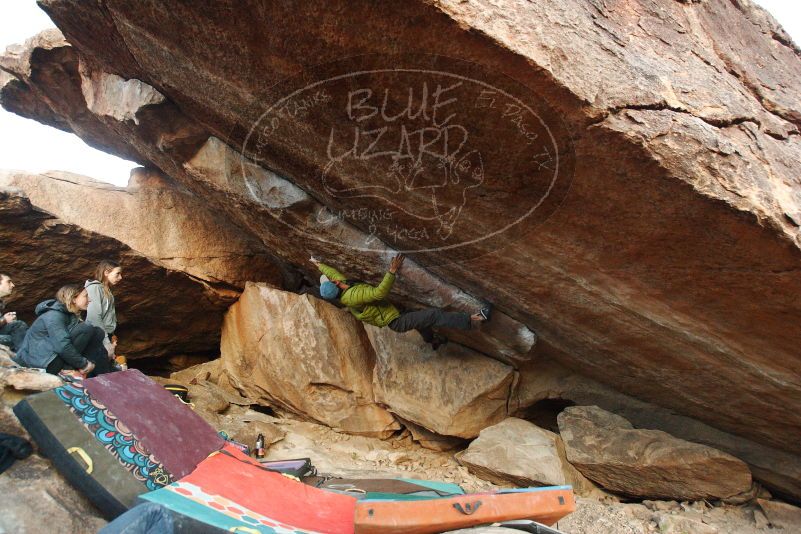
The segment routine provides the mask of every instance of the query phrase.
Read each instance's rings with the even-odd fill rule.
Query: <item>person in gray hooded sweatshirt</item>
[[[111,291],[111,287],[119,283],[122,279],[122,271],[119,263],[107,259],[100,262],[95,271],[94,279],[86,281],[85,285],[90,301],[86,314],[86,322],[101,329],[105,332],[104,345],[109,353],[109,357],[114,357],[116,343],[111,339],[117,325],[114,295]]]

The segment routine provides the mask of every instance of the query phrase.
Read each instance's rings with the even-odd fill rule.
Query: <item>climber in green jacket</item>
[[[435,349],[448,341],[444,336],[434,333],[433,328],[442,327],[469,330],[474,321],[478,323],[489,320],[492,309],[489,305],[473,315],[463,312],[450,312],[437,308],[430,308],[412,311],[399,311],[387,298],[405,258],[401,253],[392,258],[389,269],[377,287],[358,280],[349,280],[342,273],[312,257],[310,261],[328,278],[320,285],[320,295],[327,300],[339,300],[358,320],[377,327],[388,327],[397,332],[404,332],[416,329],[427,343],[431,343]]]

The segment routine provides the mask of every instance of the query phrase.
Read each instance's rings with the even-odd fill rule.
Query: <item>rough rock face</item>
[[[12,360],[13,353],[9,348],[4,345],[0,345],[0,396],[3,396],[6,392],[5,388],[21,391],[46,391],[62,385],[62,380],[57,376],[45,373],[38,370],[21,367]]]
[[[31,369],[13,368],[0,368],[0,387],[11,387],[17,390],[30,391],[46,391],[62,385],[61,379],[57,376]]]
[[[467,438],[476,437],[483,428],[498,422],[506,416],[507,404],[511,394],[514,375],[512,368],[459,345],[450,343],[435,351],[415,332],[397,333],[387,328],[380,329],[372,326],[365,326],[375,354],[375,366],[373,374],[373,386],[376,400],[398,415],[439,434]]]
[[[771,526],[790,531],[797,529],[801,527],[801,508],[789,504],[776,501],[771,501],[763,499],[758,499],[757,502],[765,514]]]
[[[211,135],[204,126],[186,115],[171,102],[150,97],[119,100],[120,94],[146,91],[137,81],[114,77],[80,61],[74,50],[57,31],[45,31],[28,41],[24,47],[10,47],[0,59],[0,67],[15,74],[2,80],[8,90],[0,88],[0,98],[14,102],[8,105],[29,117],[39,109],[34,103],[41,98],[55,113],[72,113],[66,122],[92,146],[107,150],[108,139],[114,138],[115,143],[130,143],[137,153],[145,154],[150,161],[198,193],[244,227],[248,228],[280,258],[309,271],[308,254],[312,253],[333,263],[348,265],[349,271],[378,277],[392,250],[371,234],[356,227],[299,188],[281,175],[257,165]],[[395,289],[401,301],[421,300],[427,304],[475,311],[482,302],[408,261],[403,278]],[[537,338],[526,326],[498,311],[494,323],[480,333],[461,340],[503,360],[526,360]],[[116,113],[98,113],[88,105],[104,98],[103,110],[121,106]],[[139,101],[141,107],[134,113],[132,104]]]
[[[46,532],[54,530],[54,525],[61,531],[79,534],[94,534],[106,524],[92,505],[55,470],[50,462],[36,453],[23,460],[17,461],[0,477],[0,491],[4,497],[0,501],[0,532]],[[11,411],[8,400],[3,398],[3,391],[0,387],[0,431],[30,439],[20,425]]]
[[[610,491],[640,498],[662,498],[678,500],[724,499],[749,491],[752,484],[750,471],[743,462],[729,455],[708,447],[680,440],[660,431],[635,429],[623,418],[593,406],[568,407],[558,418],[560,433],[564,443],[568,461],[587,477]]]
[[[284,432],[272,423],[272,419],[265,415],[249,409],[253,402],[220,387],[214,383],[195,376],[191,377],[179,372],[171,375],[169,379],[158,377],[150,377],[162,385],[179,383],[187,387],[189,397],[193,410],[218,431],[225,431],[229,437],[252,448],[254,447],[259,434],[263,434],[266,447],[284,438]]]
[[[399,418],[406,429],[408,429],[414,441],[418,443],[425,448],[437,451],[447,451],[462,447],[466,444],[466,440],[451,436],[444,436],[430,431],[424,427],[403,419]]]
[[[34,205],[65,222],[119,241],[156,264],[172,271],[181,271],[204,282],[221,285],[219,290],[224,293],[225,284],[242,289],[247,280],[281,284],[281,275],[262,244],[207,208],[207,203],[156,171],[139,168],[133,170],[127,188],[121,188],[70,173],[52,172],[41,175],[20,172],[0,171],[0,185],[21,189]]]
[[[637,0],[620,4],[592,0],[469,2],[422,0],[389,5],[363,1],[299,5],[254,2],[176,5],[172,2],[44,0],[40,2],[75,48],[51,41],[12,51],[0,63],[7,72],[0,95],[6,108],[73,132],[99,147],[158,167],[250,230],[284,261],[312,275],[303,258],[309,252],[352,268],[351,276],[372,279],[387,249],[411,250],[419,274],[397,288],[408,301],[462,307],[481,298],[494,301],[502,327],[473,348],[500,357],[530,357],[531,330],[569,366],[625,393],[701,421],[717,429],[795,454],[801,435],[798,340],[801,336],[801,232],[800,137],[801,62],[798,49],[768,15],[748,1],[660,2]],[[219,185],[188,163],[212,137],[243,153],[261,167],[308,195],[288,206],[270,207],[272,182],[258,182],[245,196]],[[317,207],[328,209],[331,232],[321,235]],[[275,24],[275,20],[299,20],[300,24]]]
[[[53,297],[59,288],[68,283],[83,283],[90,275],[101,258],[119,258],[124,268],[124,279],[115,290],[118,323],[119,353],[134,357],[149,357],[167,354],[195,353],[207,356],[215,354],[224,311],[232,299],[228,291],[221,295],[206,285],[199,284],[183,273],[169,271],[153,264],[121,243],[109,237],[88,231],[54,217],[33,205],[21,191],[0,188],[0,240],[3,256],[2,270],[12,277],[16,285],[15,291],[7,300],[7,309],[17,311],[20,319],[31,323],[35,318],[33,311],[38,302]]]
[[[435,352],[414,332],[398,334],[388,329],[378,329],[358,322],[346,311],[309,295],[298,295],[259,284],[248,283],[239,301],[231,307],[224,321],[220,363],[204,364],[201,369],[175,374],[184,379],[209,379],[226,387],[230,386],[252,401],[284,409],[351,433],[386,437],[400,428],[392,414],[423,428],[414,430],[423,441],[444,441],[431,448],[448,447],[448,441],[425,435],[425,430],[444,436],[471,438],[477,436],[481,429],[505,417],[514,378],[513,368],[456,344],[449,344]]]
[[[521,419],[507,418],[498,424],[485,428],[466,450],[457,454],[457,459],[473,473],[485,479],[502,484],[510,482],[520,486],[553,486],[566,484],[568,479],[565,472],[569,465],[560,452],[559,436]]]
[[[509,412],[518,416],[555,430],[558,412],[568,405],[596,405],[605,410],[621,416],[632,423],[636,428],[661,430],[675,437],[714,448],[730,454],[746,462],[753,475],[775,495],[780,495],[790,498],[801,495],[801,458],[793,454],[718,430],[696,420],[618,392],[608,386],[581,375],[555,362],[552,355],[542,351],[536,361],[521,367],[519,386],[512,400],[515,404]]]
[[[400,428],[390,413],[375,404],[371,380],[373,356],[361,325],[347,312],[307,295],[298,295],[271,288],[265,285],[248,283],[239,301],[228,310],[223,327],[221,347],[221,366],[230,383],[245,396],[265,404],[273,404],[323,423],[333,428],[359,434],[385,437]]]
[[[89,502],[64,480],[47,460],[35,455],[25,460],[18,462],[7,471],[0,480],[0,489],[4,497],[0,506],[0,530],[7,532],[20,532],[23,525],[26,532],[45,532],[52,529],[54,525],[66,532],[78,534],[94,534],[106,524]]]

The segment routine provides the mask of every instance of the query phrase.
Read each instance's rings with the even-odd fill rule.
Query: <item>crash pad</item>
[[[199,522],[226,531],[272,534],[272,533],[317,532],[331,534],[352,534],[354,528],[353,524],[356,499],[351,496],[315,488],[283,475],[263,468],[235,448],[226,444],[222,451],[207,458],[189,475],[161,489],[141,496],[139,500],[161,504],[173,513],[177,524],[186,525]]]

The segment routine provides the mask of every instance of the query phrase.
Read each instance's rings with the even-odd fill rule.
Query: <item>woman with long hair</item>
[[[114,370],[103,343],[104,331],[88,324],[80,319],[81,313],[87,309],[90,301],[86,290],[77,285],[66,285],[57,291],[56,298],[43,301],[35,309],[37,318],[29,329],[16,356],[17,363],[29,367],[45,368],[48,373],[57,374],[63,371],[78,370],[83,376],[102,374]]]
[[[91,301],[87,310],[86,322],[105,331],[104,344],[110,357],[114,356],[116,344],[116,339],[113,335],[117,325],[115,305],[115,300],[111,288],[122,280],[122,270],[120,264],[112,260],[106,259],[100,261],[94,273],[94,278],[86,281],[85,286]]]

